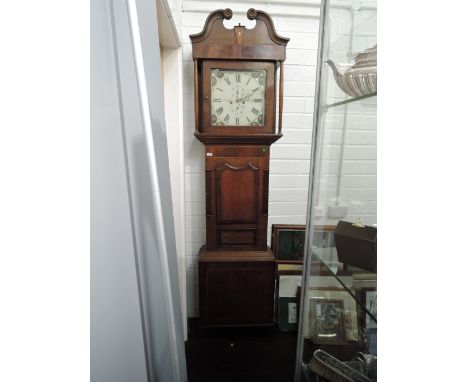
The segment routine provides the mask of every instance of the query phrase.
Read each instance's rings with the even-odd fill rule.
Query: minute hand
[[[246,96],[240,99],[239,100],[239,101],[243,101],[243,102],[247,101],[247,99],[251,97],[256,91],[253,92]]]

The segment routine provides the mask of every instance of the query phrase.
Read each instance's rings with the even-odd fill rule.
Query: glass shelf
[[[330,104],[327,104],[321,107],[324,109],[328,109],[339,106],[358,101],[377,96],[377,93],[373,93],[371,94],[362,96],[346,99],[346,100]]]
[[[311,363],[315,356],[319,357],[324,352],[338,360],[345,369],[363,353],[375,365],[377,354],[377,276],[375,264],[376,260],[377,214],[377,93],[356,97],[348,97],[337,84],[332,69],[325,61],[332,60],[341,74],[355,63],[355,55],[375,46],[377,41],[377,6],[375,0],[322,0],[320,26],[313,134],[313,145],[311,155],[312,170],[309,181],[309,198],[302,281],[300,288],[298,335],[295,382],[315,381],[320,372]],[[363,379],[377,381],[369,366]],[[348,227],[352,231],[351,240],[344,234],[343,227]],[[365,230],[369,237],[361,235]]]

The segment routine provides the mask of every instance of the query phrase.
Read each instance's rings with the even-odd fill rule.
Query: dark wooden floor
[[[257,327],[243,328],[225,328],[199,329],[197,319],[191,319],[189,323],[189,336],[185,347],[189,382],[241,382],[245,381],[292,382],[294,378],[295,357],[296,349],[296,333],[285,333],[276,328]]]

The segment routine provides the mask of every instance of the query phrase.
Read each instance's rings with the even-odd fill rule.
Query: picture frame
[[[377,288],[361,288],[361,301],[368,311],[372,313],[372,315],[377,319]],[[364,316],[362,320],[362,324],[364,328],[369,329],[373,329],[377,328],[377,323],[375,323],[367,313],[363,309],[363,314]]]
[[[356,342],[359,340],[359,330],[358,311],[356,302],[354,299],[346,290],[337,288],[309,288],[308,294],[309,296],[309,302],[313,299],[325,299],[342,300],[344,305],[343,312],[343,318],[346,334],[347,341]],[[304,326],[305,330],[305,337],[311,337],[310,325],[307,321]],[[310,314],[306,316],[309,319]]]
[[[272,239],[271,241],[273,254],[277,260],[291,261],[296,262],[302,262],[304,250],[306,225],[272,224]]]
[[[343,300],[337,299],[310,299],[310,312],[311,338],[315,344],[344,344],[347,342],[345,325],[344,320],[344,305]]]
[[[304,252],[306,225],[290,224],[272,224],[272,234],[271,245],[274,256],[278,260],[288,262],[297,262],[302,263]],[[312,245],[317,248],[322,249],[335,247],[334,234],[335,226],[329,225],[330,226],[318,225],[313,228]]]

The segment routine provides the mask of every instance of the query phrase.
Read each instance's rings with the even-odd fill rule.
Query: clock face
[[[265,97],[265,86],[266,70],[233,70],[211,69],[211,126],[264,126]]]

